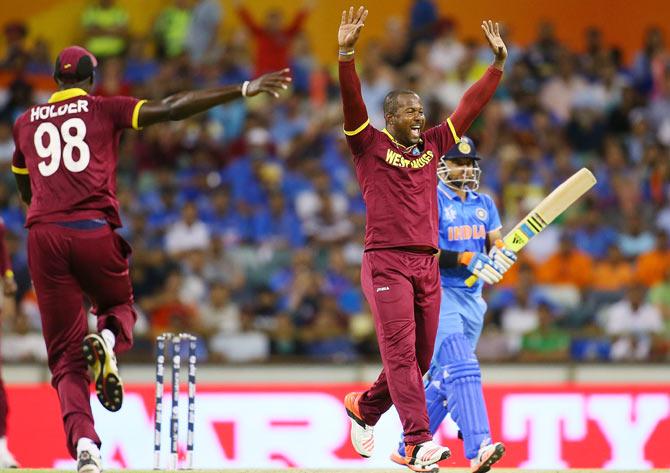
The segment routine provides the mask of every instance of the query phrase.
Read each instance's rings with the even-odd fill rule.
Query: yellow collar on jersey
[[[406,146],[398,142],[389,131],[385,128],[381,131],[385,134],[390,138],[393,143],[408,151],[417,146],[417,144],[409,145],[411,146]]]
[[[51,95],[47,103],[51,103],[68,100],[74,97],[88,95],[86,91],[80,88],[70,88],[68,89],[60,90]]]

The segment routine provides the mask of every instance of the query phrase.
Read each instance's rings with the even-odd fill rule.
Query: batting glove
[[[503,274],[510,269],[513,264],[517,261],[517,255],[512,251],[507,248],[502,240],[499,239],[495,241],[495,246],[491,248],[491,249],[488,255],[502,270],[501,273]]]
[[[487,255],[483,253],[471,252],[463,252],[459,257],[459,263],[467,267],[468,271],[469,271],[480,279],[489,284],[494,284],[500,281],[502,278],[503,271],[501,267]]]

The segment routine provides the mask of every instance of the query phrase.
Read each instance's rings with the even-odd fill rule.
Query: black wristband
[[[459,252],[446,250],[441,249],[439,257],[439,268],[444,269],[456,268],[459,264],[458,260],[459,256]]]

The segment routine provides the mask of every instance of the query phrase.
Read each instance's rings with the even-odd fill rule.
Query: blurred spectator
[[[501,315],[501,325],[503,332],[506,336],[508,349],[511,353],[518,353],[522,347],[523,336],[537,329],[539,325],[539,318],[538,305],[531,300],[529,288],[522,286],[518,286],[514,291],[514,302],[504,309]]]
[[[661,230],[657,230],[655,236],[655,244],[654,249],[640,254],[637,263],[637,279],[648,288],[662,281],[666,274],[670,268],[670,239],[666,233]]]
[[[654,237],[652,233],[646,229],[645,221],[642,215],[638,213],[633,213],[627,220],[623,231],[621,232],[619,240],[619,246],[625,257],[636,257],[643,253],[650,251],[654,248]]]
[[[239,306],[232,300],[230,291],[226,285],[218,283],[213,285],[209,293],[209,298],[207,302],[202,305],[200,312],[200,319],[203,326],[209,333],[215,333],[234,334],[240,332],[242,327],[242,320]]]
[[[499,326],[495,324],[491,317],[485,317],[483,330],[476,348],[476,355],[480,361],[507,361],[511,359],[516,355],[516,351],[510,348],[510,346],[507,335],[503,332]]]
[[[320,172],[314,180],[314,190],[305,191],[299,194],[296,200],[296,207],[298,215],[303,223],[303,229],[306,236],[313,238],[316,242],[325,243],[342,241],[353,233],[353,226],[348,217],[348,202],[346,196],[340,193],[331,191],[330,180],[327,174]]]
[[[124,81],[134,85],[143,85],[158,73],[159,67],[158,62],[150,55],[147,41],[142,39],[133,39],[130,43],[126,59],[124,71]]]
[[[108,96],[112,96],[123,95],[127,96],[131,95],[131,89],[129,84],[124,81],[124,64],[121,58],[110,58],[99,66],[100,73],[99,78],[94,91],[95,95]]]
[[[5,330],[3,334],[1,347],[2,349],[1,353],[3,361],[12,362],[38,362],[42,363],[47,361],[47,353],[43,338],[39,329],[32,327],[26,315],[20,312],[12,320],[11,330]]]
[[[658,94],[655,100],[651,101],[648,107],[648,115],[651,127],[657,138],[663,145],[670,146],[670,65],[663,67],[663,71],[658,88]]]
[[[51,76],[53,72],[53,63],[49,45],[46,39],[42,38],[37,38],[34,43],[29,55],[29,59],[26,71],[32,74],[37,74],[45,76]]]
[[[309,325],[302,329],[301,337],[305,346],[306,354],[323,361],[346,362],[356,358],[353,342],[348,334],[346,317],[338,309],[334,298],[325,297]]]
[[[201,64],[205,59],[209,58],[214,59],[217,47],[216,40],[218,30],[222,17],[220,2],[217,0],[197,0],[192,8],[191,19],[186,40],[186,49],[191,60],[197,65]]]
[[[643,93],[648,93],[653,91],[654,83],[654,70],[662,59],[666,54],[664,40],[662,31],[657,27],[652,27],[647,30],[644,40],[643,48],[637,54],[632,67],[632,72],[636,88]]]
[[[666,334],[670,334],[668,330],[670,327],[670,267],[663,273],[663,277],[657,283],[653,285],[649,292],[648,297],[649,302],[660,308],[664,318],[664,324],[666,327]]]
[[[632,285],[628,291],[626,298],[602,311],[599,318],[606,334],[612,338],[612,345],[610,355],[613,360],[644,360],[648,358],[651,348],[653,335],[664,332],[663,320],[660,310],[655,306],[644,302],[646,292],[644,287],[640,285]]]
[[[189,252],[184,259],[184,264],[185,268],[183,272],[184,276],[179,296],[180,300],[187,304],[197,307],[202,307],[205,303],[209,295],[209,289],[205,274],[206,262],[206,250],[195,250]]]
[[[8,99],[0,111],[0,121],[4,121],[14,123],[19,116],[31,106],[34,104],[33,92],[33,88],[31,84],[20,77],[13,80],[9,86],[9,97]]]
[[[431,66],[444,74],[446,74],[454,70],[458,64],[462,61],[465,55],[465,48],[462,43],[458,40],[455,21],[451,18],[447,17],[439,20],[437,27],[437,37],[430,47],[429,57]]]
[[[192,250],[206,250],[209,245],[210,237],[210,233],[208,228],[205,223],[198,219],[198,212],[194,203],[189,202],[184,205],[181,214],[181,219],[170,226],[166,234],[165,241],[165,248],[168,253],[174,255],[179,255]]]
[[[85,34],[84,46],[100,60],[122,55],[126,52],[128,37],[128,25],[129,19],[127,11],[121,7],[116,5],[114,0],[94,0],[84,11],[81,17],[81,23]]]
[[[527,61],[539,77],[544,78],[552,74],[555,66],[558,62],[558,58],[562,50],[562,46],[556,37],[553,23],[546,21],[541,21],[538,26],[536,40],[528,49],[526,56]]]
[[[615,245],[611,245],[608,249],[606,257],[604,259],[596,261],[593,266],[592,285],[592,290],[602,292],[618,292],[629,286],[633,281],[635,274],[634,269],[632,264],[624,259],[620,249]]]
[[[202,329],[198,314],[195,308],[181,300],[180,295],[183,282],[183,278],[179,270],[175,269],[169,273],[161,290],[154,296],[144,298],[141,308],[149,315],[152,333],[156,335],[167,332],[172,333],[181,333],[185,332],[197,334],[201,333]]]
[[[25,43],[28,31],[26,25],[21,22],[11,22],[4,25],[4,34],[6,46],[5,57],[0,60],[0,70],[8,70],[21,72],[28,63],[30,56]]]
[[[410,44],[410,48],[413,52],[417,43],[422,42],[430,42],[434,39],[439,19],[439,13],[434,0],[414,0],[410,8],[409,16]]]
[[[243,326],[244,330],[235,334],[220,333],[213,336],[210,343],[211,351],[215,361],[223,361],[237,363],[266,361],[270,355],[271,351],[270,340],[267,335],[250,327],[248,323]],[[249,322],[252,320],[252,316],[248,316],[243,319]]]
[[[389,66],[383,62],[382,57],[381,45],[377,41],[372,41],[367,44],[364,54],[363,67],[360,78],[361,82],[361,92],[367,106],[371,122],[374,126],[383,128],[385,125],[385,119],[383,113],[383,105],[385,97],[394,88],[394,80],[393,73]]]
[[[567,332],[556,325],[551,309],[547,304],[540,304],[537,309],[539,324],[536,329],[523,335],[522,342],[522,349],[519,360],[522,361],[545,362],[560,362],[567,361],[570,342],[570,337]]]
[[[412,52],[410,48],[409,37],[406,24],[400,17],[392,16],[386,20],[385,30],[386,28],[386,34],[382,43],[382,54],[384,62],[396,70],[404,67],[412,60]]]
[[[156,43],[156,49],[159,58],[173,58],[179,56],[185,51],[187,38],[189,34],[192,13],[189,0],[173,0],[172,5],[165,7],[159,14],[155,21],[153,28],[154,39]]]
[[[545,194],[543,187],[536,180],[533,175],[533,166],[531,161],[527,160],[520,160],[515,163],[509,181],[507,182],[503,191],[503,201],[505,213],[515,221],[519,220],[531,210],[544,198]]]
[[[12,123],[7,121],[2,121],[0,124],[0,167],[7,171],[11,171],[11,163],[14,150],[14,144],[12,132]]]
[[[607,223],[603,223],[602,213],[592,204],[582,218],[582,224],[574,233],[574,242],[576,247],[593,258],[598,259],[605,257],[610,247],[614,244],[618,243],[618,236],[616,231]]]
[[[574,58],[570,52],[566,51],[562,51],[558,59],[557,70],[558,74],[552,78],[548,79],[541,89],[540,96],[540,101],[544,107],[550,111],[561,123],[565,123],[569,120],[575,99],[587,86],[586,80],[575,73],[574,68]]]
[[[262,26],[255,20],[249,11],[240,0],[236,0],[237,11],[241,19],[251,34],[255,42],[255,65],[254,76],[256,77],[269,72],[282,69],[289,66],[292,62],[289,56],[291,49],[292,42],[302,29],[309,12],[310,2],[304,2],[302,7],[295,15],[288,26],[284,26],[283,10],[275,8],[268,10],[265,17],[265,21]]]
[[[269,207],[258,211],[255,215],[253,220],[254,234],[254,240],[257,244],[264,245],[270,245],[275,248],[283,249],[300,247],[304,245],[305,239],[302,233],[300,222],[294,212],[288,207],[282,194],[278,192],[273,192],[269,198]]]
[[[561,237],[559,250],[545,261],[542,265],[537,268],[536,276],[538,283],[550,285],[566,285],[574,287],[578,289],[585,289],[593,282],[593,261],[588,255],[576,249],[571,239],[567,234]]]

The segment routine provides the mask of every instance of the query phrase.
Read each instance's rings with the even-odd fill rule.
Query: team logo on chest
[[[415,159],[411,160],[407,159],[400,154],[389,148],[386,155],[385,162],[393,166],[404,168],[413,168],[415,169],[422,168],[432,161],[434,155],[432,151],[427,151]]]
[[[453,222],[455,220],[456,216],[456,212],[452,205],[449,206],[444,208],[443,211],[444,218],[449,222]]]
[[[485,222],[488,216],[488,212],[483,208],[480,207],[476,209],[475,214],[478,219]]]

